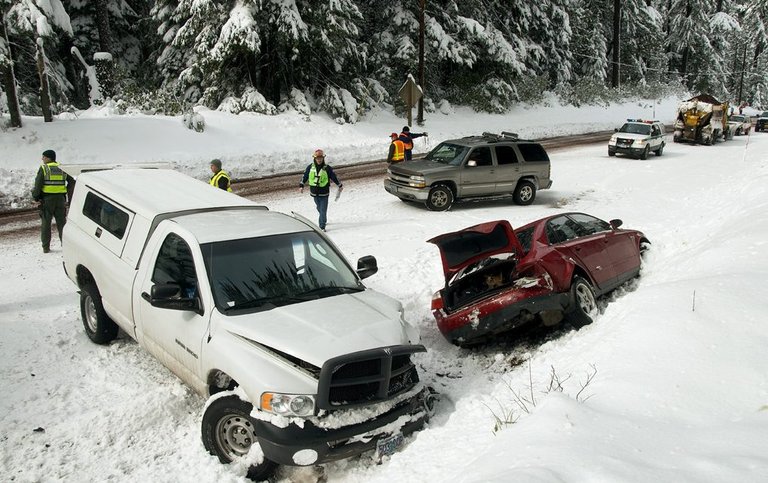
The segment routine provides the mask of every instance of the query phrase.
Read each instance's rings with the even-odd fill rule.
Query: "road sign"
[[[421,98],[423,94],[421,87],[416,82],[412,75],[409,74],[405,82],[399,90],[399,94],[405,103],[408,115],[408,126],[412,125],[412,108]]]

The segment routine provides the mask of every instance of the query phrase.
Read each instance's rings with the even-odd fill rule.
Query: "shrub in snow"
[[[203,116],[199,113],[190,111],[185,113],[182,117],[182,121],[185,126],[189,129],[198,132],[203,132],[205,128],[205,121]]]
[[[439,102],[437,106],[437,110],[441,113],[445,115],[449,115],[454,113],[454,109],[449,101],[445,99],[444,99]]]
[[[277,110],[275,106],[267,101],[262,94],[252,87],[245,88],[245,90],[240,100],[241,110],[246,111],[260,113],[269,115],[273,115],[277,113]]]
[[[514,86],[498,78],[492,78],[470,90],[469,97],[469,103],[476,111],[498,113],[505,113],[518,98],[517,92]]]
[[[336,122],[340,124],[349,123],[356,123],[358,120],[358,105],[357,101],[348,90],[341,88],[337,89],[331,86],[327,86],[319,100],[319,105],[320,109],[325,110],[334,117]]]
[[[371,78],[361,79],[357,78],[352,81],[350,88],[352,93],[357,100],[359,106],[358,110],[362,112],[377,108],[388,102],[389,94],[379,81]]]
[[[311,108],[306,96],[299,90],[293,87],[289,96],[283,100],[278,108],[278,112],[285,112],[290,110],[294,110],[301,115],[302,115],[305,121],[310,121]]]
[[[423,105],[424,111],[428,113],[432,113],[436,112],[436,109],[434,101],[430,98],[424,98]]]
[[[237,114],[244,110],[243,109],[240,99],[235,97],[229,96],[222,101],[217,108],[218,111],[227,112]]]
[[[548,81],[546,76],[525,76],[515,83],[515,85],[520,101],[529,104],[540,104],[544,99],[544,94],[548,89]]]

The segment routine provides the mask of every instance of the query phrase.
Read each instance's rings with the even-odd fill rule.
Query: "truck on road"
[[[692,142],[709,145],[713,144],[719,139],[727,140],[733,137],[728,122],[728,103],[719,101],[711,95],[701,94],[680,103],[678,107],[678,113],[674,128],[673,142]]]
[[[85,172],[78,175],[63,239],[64,269],[79,290],[84,331],[95,344],[109,344],[122,330],[207,400],[202,419],[202,440],[206,449],[226,464],[244,457],[250,478],[265,479],[280,465],[314,465],[374,450],[387,455],[427,421],[435,399],[421,381],[412,357],[426,349],[419,343],[418,329],[405,319],[401,303],[366,287],[361,281],[377,272],[376,258],[364,255],[354,269],[324,232],[305,219],[276,212],[169,169],[124,169]]]

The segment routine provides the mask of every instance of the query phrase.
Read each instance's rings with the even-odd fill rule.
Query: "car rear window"
[[[125,233],[129,219],[129,215],[111,203],[89,191],[86,197],[83,207],[83,214],[113,235],[121,240]]]
[[[535,143],[518,143],[517,146],[521,153],[525,161],[530,162],[550,162],[549,158],[546,152],[543,147],[539,144]]]

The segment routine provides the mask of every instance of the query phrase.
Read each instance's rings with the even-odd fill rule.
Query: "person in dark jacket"
[[[327,210],[330,191],[330,182],[337,184],[339,192],[343,189],[343,185],[338,179],[331,166],[325,164],[325,155],[322,149],[317,149],[313,154],[313,162],[306,168],[299,186],[302,193],[306,183],[310,188],[310,194],[314,200],[319,216],[318,225],[324,232],[327,222]]]
[[[209,181],[210,185],[215,186],[225,191],[232,192],[231,185],[231,180],[227,172],[222,170],[222,164],[221,160],[217,159],[213,159],[210,164],[210,168],[212,173],[213,173]]]
[[[41,220],[41,241],[44,254],[50,252],[51,230],[51,222],[55,219],[60,241],[62,238],[63,228],[66,222],[67,187],[70,182],[70,178],[60,168],[56,160],[56,153],[52,150],[47,150],[42,153],[42,163],[38,170],[32,192],[32,196],[39,209]]]
[[[400,135],[399,138],[404,144],[405,152],[405,160],[412,160],[413,139],[424,136],[428,136],[427,132],[420,133],[410,132],[409,126],[404,126]]]

